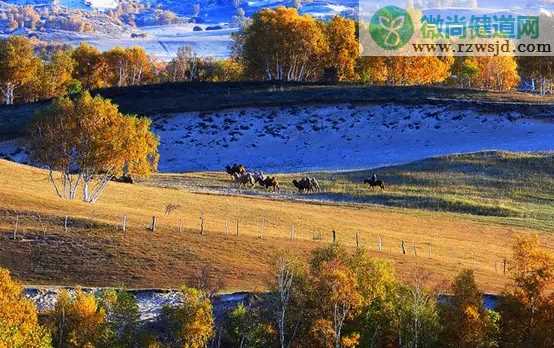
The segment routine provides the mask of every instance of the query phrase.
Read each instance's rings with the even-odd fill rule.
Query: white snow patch
[[[160,158],[159,171],[166,172],[221,170],[230,163],[240,162],[250,168],[273,172],[328,171],[366,169],[409,162],[442,155],[490,150],[519,151],[554,151],[554,122],[529,118],[516,112],[499,114],[484,113],[470,109],[452,108],[447,105],[424,105],[410,106],[394,104],[353,106],[345,104],[329,106],[306,106],[233,109],[203,113],[195,112],[154,116],[153,129],[160,139]],[[14,142],[0,143],[0,153],[8,154],[18,161],[26,161],[25,152]]]
[[[421,105],[411,106],[390,104],[358,106],[354,107],[348,105],[258,108],[229,110],[207,113],[188,113],[159,116],[155,118],[155,131],[160,138],[161,172],[170,172],[209,170],[220,170],[229,163],[242,162],[250,168],[267,171],[286,172],[325,170],[351,170],[398,164],[440,155],[488,150],[525,151],[554,151],[554,123],[526,118],[522,115],[515,113],[497,115],[486,114],[471,110],[449,110],[448,106]]]

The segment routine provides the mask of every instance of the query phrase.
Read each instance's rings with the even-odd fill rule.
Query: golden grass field
[[[483,215],[472,210],[438,209],[427,206],[393,204],[369,199],[361,204],[338,204],[295,201],[291,199],[210,193],[194,193],[180,187],[195,182],[221,186],[228,180],[222,173],[160,174],[138,185],[111,183],[97,204],[91,205],[77,201],[63,201],[55,195],[43,170],[0,160],[0,266],[9,268],[13,274],[27,284],[146,287],[175,287],[190,281],[201,268],[208,265],[212,268],[212,277],[225,279],[226,290],[252,290],[266,288],[268,265],[276,250],[282,249],[306,259],[311,249],[331,243],[331,231],[336,230],[338,242],[355,249],[357,233],[360,246],[376,257],[388,258],[394,262],[401,277],[408,280],[419,267],[430,273],[432,284],[444,288],[447,280],[462,268],[475,268],[479,283],[486,291],[499,292],[508,279],[503,273],[503,259],[510,256],[512,242],[516,235],[539,234],[545,247],[554,247],[551,225],[542,221],[551,217],[551,180],[547,183],[545,193],[538,187],[516,194],[527,197],[536,196],[527,209],[540,209],[542,215],[493,216],[495,209]],[[418,166],[383,169],[379,172],[390,184],[385,193],[369,192],[354,181],[368,173],[332,174],[317,174],[330,192],[348,192],[352,189],[356,195],[377,196],[395,195],[401,197],[411,191],[422,197],[457,199],[460,195],[469,201],[476,201],[470,192],[486,196],[494,185],[477,191],[469,181],[461,188],[462,177],[450,178],[459,191],[443,192],[444,187],[428,193],[414,175]],[[449,178],[448,167],[435,166],[435,170],[419,171],[434,185],[439,185],[441,177]],[[521,205],[512,196],[499,200],[498,205],[510,209]],[[531,163],[535,161],[551,161],[552,157],[537,155],[535,160],[513,154],[515,159]],[[158,227],[155,233],[147,230],[153,215],[158,217]],[[415,179],[409,184],[400,180],[402,170]],[[128,229],[124,234],[119,227],[124,216],[128,217]],[[179,205],[176,210],[165,216],[167,204]],[[18,215],[18,239],[11,240],[16,221]],[[205,235],[200,235],[200,215],[205,221]],[[64,231],[64,216],[69,216],[69,229]],[[376,251],[380,236],[385,250]],[[494,197],[484,197],[489,205],[494,205]],[[321,233],[323,240],[313,240],[314,233]],[[406,256],[401,253],[401,240],[405,242]],[[294,224],[295,240],[289,239]],[[239,223],[239,236],[235,236],[237,219]],[[488,173],[501,177],[498,170]],[[283,182],[292,176],[279,176]],[[455,164],[468,159],[461,157]],[[293,189],[283,185],[285,191]]]

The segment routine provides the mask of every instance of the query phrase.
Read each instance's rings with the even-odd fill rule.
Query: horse
[[[385,186],[383,181],[381,180],[366,179],[362,182],[365,184],[368,184],[370,188],[379,187],[383,190],[385,189]]]

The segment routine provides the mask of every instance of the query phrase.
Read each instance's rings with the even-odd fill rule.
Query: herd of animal
[[[278,182],[275,177],[267,176],[261,171],[253,172],[249,172],[244,165],[240,164],[234,164],[231,166],[226,166],[226,171],[233,179],[236,184],[240,187],[247,187],[251,188],[258,184],[263,187],[267,190],[270,189],[274,192],[278,192],[280,190]]]
[[[249,172],[243,164],[236,163],[225,167],[226,172],[230,175],[235,183],[239,187],[252,188],[257,184],[266,189],[266,190],[270,189],[274,192],[279,192],[280,190],[278,180],[273,176],[266,176],[263,172],[259,171]],[[315,177],[310,177],[306,176],[299,180],[293,179],[292,183],[297,189],[299,193],[320,192],[321,190],[321,186]],[[380,187],[383,191],[385,187],[383,180],[377,180],[375,174],[371,178],[363,180],[364,184],[368,184],[370,188]]]

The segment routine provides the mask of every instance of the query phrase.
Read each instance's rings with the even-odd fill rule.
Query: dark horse
[[[370,188],[379,187],[383,190],[385,189],[384,181],[380,180],[366,179],[362,182],[364,182],[364,184],[368,184]]]

